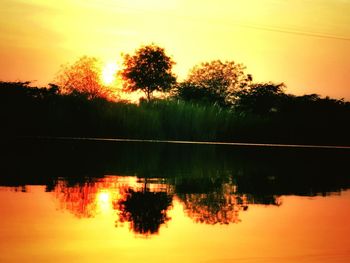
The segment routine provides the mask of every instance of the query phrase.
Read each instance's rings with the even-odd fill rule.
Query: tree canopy
[[[128,54],[124,56],[124,69],[121,71],[121,75],[124,81],[124,90],[132,92],[133,91],[142,90],[145,94],[149,102],[154,91],[168,91],[176,81],[176,77],[172,72],[172,68],[175,63],[170,57],[165,54],[165,50],[158,46],[151,44],[152,45],[143,46],[137,50],[133,56]]]
[[[55,84],[57,84],[59,88],[61,93],[66,94],[77,94],[84,95],[91,99],[99,97],[107,98],[110,92],[108,88],[101,84],[100,75],[101,75],[98,58],[93,57],[83,56],[74,63],[63,66],[62,67],[56,78]]]
[[[227,61],[223,62],[219,60],[212,60],[214,61],[202,63],[192,68],[186,80],[178,85],[178,93],[179,97],[188,100],[202,100],[211,102],[215,102],[221,105],[231,104],[235,99],[234,95],[236,91],[243,88],[249,84],[252,79],[251,75],[244,73],[245,68],[242,64],[238,64],[233,61]]]
[[[255,83],[237,91],[235,94],[236,98],[235,108],[241,110],[239,111],[252,112],[258,114],[265,114],[271,112],[278,111],[283,103],[287,98],[287,95],[284,91],[286,87],[284,83],[276,84],[270,82],[265,83]]]

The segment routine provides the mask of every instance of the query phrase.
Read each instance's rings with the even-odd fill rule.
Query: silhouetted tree
[[[56,78],[55,84],[60,88],[60,92],[63,94],[83,95],[88,97],[89,99],[93,99],[99,97],[107,98],[109,93],[111,92],[109,89],[101,84],[100,76],[101,74],[99,66],[99,62],[97,58],[93,57],[84,56],[71,65],[66,65],[62,67]]]
[[[221,106],[225,106],[226,105],[225,98],[224,94],[221,94],[213,91],[207,88],[196,83],[193,83],[185,81],[186,82],[179,83],[177,86],[177,93],[176,95],[181,99],[185,101],[190,102],[205,104],[217,104]]]
[[[30,99],[43,99],[49,96],[56,95],[58,94],[58,88],[57,86],[53,84],[49,84],[49,87],[35,87],[30,85],[33,84],[29,81],[21,82],[8,82],[0,81],[1,97],[1,99],[10,100],[15,98],[16,99],[21,99],[25,98]]]
[[[136,51],[134,55],[125,54],[124,61],[124,68],[121,73],[121,75],[124,81],[124,89],[130,92],[140,90],[144,92],[148,101],[150,101],[153,91],[168,91],[176,81],[176,77],[172,72],[172,67],[175,63],[170,57],[165,54],[165,50],[162,48],[152,44],[152,45],[143,46]]]
[[[235,99],[235,92],[247,86],[252,81],[252,76],[244,73],[245,68],[242,64],[238,64],[233,61],[227,61],[223,62],[219,60],[214,60],[214,61],[203,63],[194,67],[189,74],[188,78],[184,82],[179,84],[178,89],[178,96],[185,100],[213,102],[222,105],[232,104]]]
[[[258,83],[249,85],[244,88],[239,90],[234,93],[236,100],[235,105],[236,109],[247,112],[252,112],[258,114],[265,114],[271,112],[278,111],[286,95],[284,92],[285,87],[284,83],[276,84],[270,82],[266,83]]]

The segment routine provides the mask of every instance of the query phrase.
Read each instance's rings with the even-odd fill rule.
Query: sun
[[[119,69],[119,67],[117,63],[113,62],[109,62],[105,64],[102,69],[101,78],[104,85],[111,85],[116,79],[116,74]]]

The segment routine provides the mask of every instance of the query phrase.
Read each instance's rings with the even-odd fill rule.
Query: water
[[[9,140],[1,146],[2,156],[0,166],[0,262],[186,262],[350,262],[350,178],[349,169],[350,153],[345,149],[281,149],[203,145],[187,145],[128,142],[86,142],[71,140]]]

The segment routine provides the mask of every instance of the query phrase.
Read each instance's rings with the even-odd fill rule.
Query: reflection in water
[[[240,196],[236,192],[237,186],[230,184],[223,184],[220,191],[210,192],[212,193],[190,194],[184,194],[180,197],[184,204],[185,210],[188,216],[192,218],[196,222],[210,224],[215,224],[219,223],[222,224],[237,223],[240,221],[239,216],[239,211],[248,209],[248,204],[247,199],[245,194]]]
[[[225,196],[215,193],[208,194],[189,194],[184,196],[183,199],[184,204],[187,215],[193,219],[196,223],[216,224],[218,223],[223,224],[236,223],[240,222],[239,215],[239,210],[247,210],[248,207],[247,204],[240,205],[237,201],[240,198],[234,195],[230,196],[229,195]]]
[[[170,220],[170,217],[167,216],[167,211],[170,207],[172,202],[172,197],[165,192],[152,192],[145,188],[143,191],[136,191],[130,188],[126,192],[123,198],[115,203],[115,207],[119,212],[119,222],[122,223],[126,222],[130,222],[130,229],[136,233],[145,235],[158,233],[160,226]]]
[[[248,212],[240,212],[242,223],[238,224],[220,225],[197,224],[186,216],[178,197],[174,196],[173,208],[166,213],[172,218],[167,228],[161,226],[160,235],[150,238],[139,238],[128,231],[129,222],[125,223],[126,227],[114,228],[113,222],[118,219],[118,211],[114,210],[113,199],[119,200],[112,183],[109,191],[104,184],[106,181],[114,182],[122,188],[123,177],[107,177],[94,183],[102,188],[96,189],[96,217],[92,219],[77,219],[69,213],[63,213],[55,208],[53,200],[54,193],[45,192],[45,186],[27,186],[28,193],[16,192],[6,187],[0,187],[0,225],[2,226],[0,238],[0,262],[136,262],[148,261],[153,262],[189,263],[196,262],[268,262],[279,263],[302,262],[350,262],[349,240],[350,230],[350,215],[347,208],[350,201],[350,191],[345,191],[339,196],[316,197],[308,198],[297,196],[283,196],[284,203],[281,207],[271,206],[249,205]],[[135,191],[143,188],[144,181],[139,188],[130,187]],[[137,182],[137,178],[133,177],[130,181]],[[246,199],[249,204],[249,195]]]
[[[106,214],[113,215],[116,226],[127,225],[135,233],[145,235],[158,233],[160,227],[170,220],[169,211],[173,206],[172,202],[175,197],[182,204],[185,214],[195,222],[207,224],[226,224],[240,222],[240,214],[252,204],[281,205],[279,196],[292,195],[313,196],[339,192],[350,187],[350,178],[346,172],[350,157],[347,151],[300,149],[245,148],[201,145],[151,144],[143,144],[127,142],[113,143],[49,140],[16,140],[4,144],[4,152],[9,153],[0,160],[0,185],[14,186],[17,191],[26,191],[26,185],[46,185],[46,191],[54,193],[60,208],[69,211],[79,218],[90,218]],[[117,174],[126,176],[103,176],[106,174]]]
[[[86,217],[84,218],[94,217],[96,210],[96,197],[99,186],[94,183],[85,183],[85,184],[72,187],[68,186],[66,181],[60,180],[57,184],[54,190],[55,196],[59,201],[61,209],[66,209],[68,210],[78,217],[81,218]]]
[[[24,193],[28,191],[27,188],[27,186],[17,186],[13,187],[5,186],[0,186],[0,191],[9,191],[18,192],[22,192]]]
[[[71,186],[63,179],[59,180],[54,190],[54,194],[58,201],[60,208],[71,212],[79,218],[88,218],[103,214],[108,214],[114,211],[116,219],[116,226],[124,225],[124,223],[128,222],[132,231],[137,234],[147,235],[158,233],[160,226],[171,219],[167,215],[167,211],[171,208],[172,200],[172,193],[171,186],[167,184],[161,179],[139,179],[136,177],[108,176],[104,178],[96,179],[95,181]]]
[[[115,221],[117,226],[128,221],[130,228],[134,233],[144,235],[154,234],[158,233],[160,226],[171,219],[167,216],[167,212],[172,203],[172,195],[170,185],[166,184],[164,180],[159,178],[151,179],[137,179],[134,177],[137,183],[132,185],[133,184],[126,185],[121,189],[119,189],[120,194],[120,198],[113,201],[114,207],[118,212],[119,219]],[[113,177],[117,180],[124,178],[122,177]]]
[[[157,234],[161,225],[165,224],[171,219],[168,215],[168,211],[172,208],[172,202],[174,197],[181,202],[186,215],[198,223],[213,224],[223,224],[236,223],[240,222],[239,213],[248,209],[248,205],[252,203],[259,203],[250,195],[244,194],[237,192],[237,187],[232,181],[219,184],[216,180],[214,189],[207,185],[202,192],[196,192],[198,184],[203,183],[197,180],[191,180],[191,183],[186,182],[186,190],[184,193],[183,180],[172,182],[168,180],[157,178],[152,179],[148,178],[141,179],[136,177],[114,176],[108,176],[72,186],[63,179],[59,179],[54,190],[54,194],[58,201],[60,208],[71,212],[79,218],[87,218],[94,217],[101,214],[114,214],[116,226],[122,226],[127,222],[129,227],[135,234],[146,235]],[[270,200],[269,204],[277,205],[281,204],[279,198],[274,197],[272,201]],[[178,188],[180,192],[175,191]]]
[[[248,204],[260,203],[259,201],[254,199],[251,195],[243,194],[239,194],[237,191],[237,186],[233,184],[224,183],[218,191],[207,193],[185,194],[181,194],[179,198],[183,201],[185,211],[188,216],[198,223],[213,224],[222,224],[237,223],[241,221],[239,218],[239,212],[248,210]],[[280,205],[282,200],[278,197],[273,197],[271,202],[268,204],[275,205]]]
[[[350,180],[348,165],[350,160],[349,152],[284,149],[244,149],[233,147],[220,147],[123,143],[113,144],[66,142],[25,142],[14,144],[10,143],[1,151],[7,154],[0,159],[0,262],[81,262],[140,262],[146,260],[152,262],[285,262],[349,262],[350,214],[348,210],[350,197]],[[161,233],[153,238],[134,238],[154,235]],[[124,175],[120,176],[103,176],[107,174]],[[333,193],[342,193],[338,197]]]

